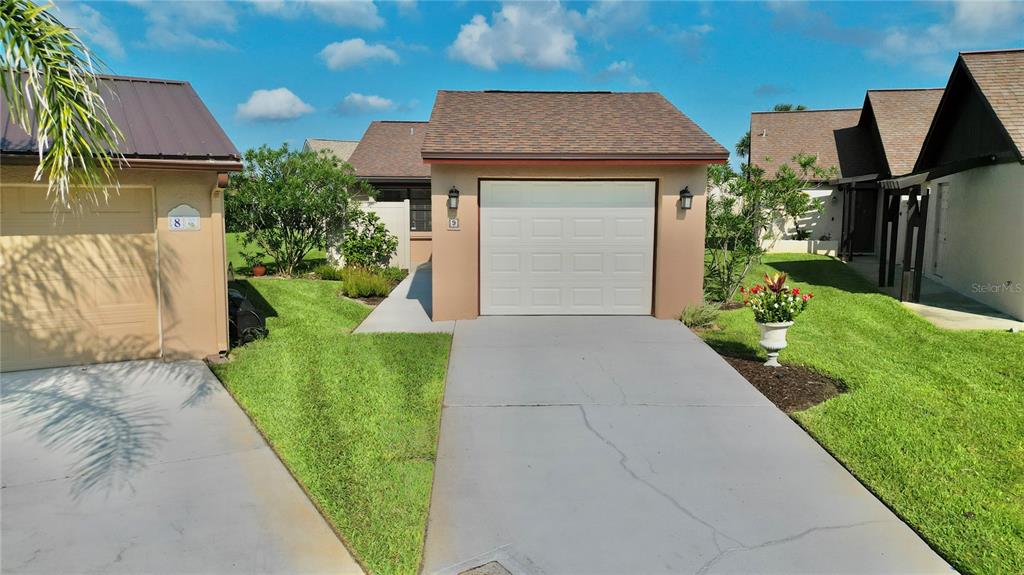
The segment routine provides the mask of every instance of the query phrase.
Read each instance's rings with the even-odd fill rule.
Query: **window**
[[[431,192],[429,186],[405,187],[377,186],[378,192],[376,201],[389,202],[402,201],[408,199],[410,203],[410,231],[431,231]]]
[[[431,231],[431,193],[429,189],[412,189],[410,196],[410,229],[413,231]]]

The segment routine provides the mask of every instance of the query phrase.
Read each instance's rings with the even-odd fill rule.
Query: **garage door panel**
[[[573,240],[605,240],[605,235],[604,220],[596,218],[581,218],[577,217],[572,219],[572,225],[573,235],[568,239]]]
[[[578,253],[572,253],[572,266],[571,271],[575,273],[592,273],[603,274],[605,269],[604,263],[605,257],[602,253]]]
[[[159,356],[159,325],[156,286],[156,244],[151,197],[131,188],[116,198],[107,212],[94,206],[55,222],[52,215],[34,212],[45,192],[39,188],[4,186],[1,191],[4,204],[3,227],[0,242],[3,303],[0,307],[0,330],[4,344],[0,354],[0,369],[10,370]],[[100,230],[95,234],[82,230]]]
[[[654,182],[486,182],[481,182],[481,313],[489,314],[650,314],[653,280]]]
[[[530,240],[548,240],[561,241],[563,238],[563,219],[556,217],[536,217],[531,219],[531,231]]]

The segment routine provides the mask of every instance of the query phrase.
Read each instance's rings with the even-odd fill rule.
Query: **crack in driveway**
[[[583,405],[577,405],[585,426],[591,433],[619,455],[619,466],[630,476],[667,501],[675,508],[689,518],[710,530],[712,541],[718,553],[704,564],[696,571],[696,575],[704,575],[716,564],[729,555],[742,552],[748,552],[793,542],[816,532],[846,529],[885,522],[881,520],[864,521],[846,524],[811,527],[796,534],[752,545],[748,545],[726,533],[682,504],[679,500],[636,473],[626,464],[630,457],[612,441],[600,432],[593,426]],[[719,540],[719,536],[735,544],[729,547],[723,547]],[[645,457],[646,462],[653,474],[654,469],[650,460]]]
[[[592,434],[613,450],[620,456],[619,464],[630,476],[667,501],[675,508],[692,520],[710,529],[713,543],[718,551],[722,553],[722,547],[718,540],[719,535],[743,547],[742,542],[723,532],[714,525],[699,516],[685,506],[671,495],[644,478],[636,474],[626,463],[630,457],[613,442],[595,429],[589,420],[585,407],[578,405],[585,426]]]
[[[719,548],[719,553],[703,565],[696,571],[696,575],[703,575],[709,571],[714,565],[729,555],[736,553],[754,551],[761,549],[793,542],[809,535],[815,532],[848,529],[866,525],[883,523],[886,521],[878,520],[872,520],[840,525],[820,526],[809,528],[799,533],[789,536],[764,542],[759,544],[749,546],[741,544],[736,547],[732,547],[724,549]]]

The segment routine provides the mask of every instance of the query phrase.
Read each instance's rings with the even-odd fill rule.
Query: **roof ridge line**
[[[982,54],[999,53],[1003,53],[1024,52],[1024,48],[1009,48],[1005,49],[993,49],[985,50],[963,51],[957,53],[961,55],[966,54]]]
[[[923,91],[943,91],[946,89],[942,87],[936,88],[899,88],[877,89],[868,89],[867,92],[900,92]]]
[[[751,114],[774,114],[797,113],[820,112],[854,111],[858,111],[862,109],[858,107],[852,107],[850,108],[836,108],[818,109],[796,110],[782,110],[776,111],[772,110],[758,111],[752,111]]]

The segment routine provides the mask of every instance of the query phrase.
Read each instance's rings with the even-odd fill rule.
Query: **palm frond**
[[[94,58],[84,44],[73,31],[62,24],[51,12],[52,4],[37,5],[29,0],[0,0],[0,85],[12,120],[36,139],[39,153],[39,164],[35,174],[36,180],[48,179],[48,193],[57,205],[68,207],[80,200],[83,190],[93,200],[99,193],[105,197],[111,188],[117,188],[117,169],[125,160],[118,152],[122,134],[112,119],[100,91],[97,69],[102,63]]]

